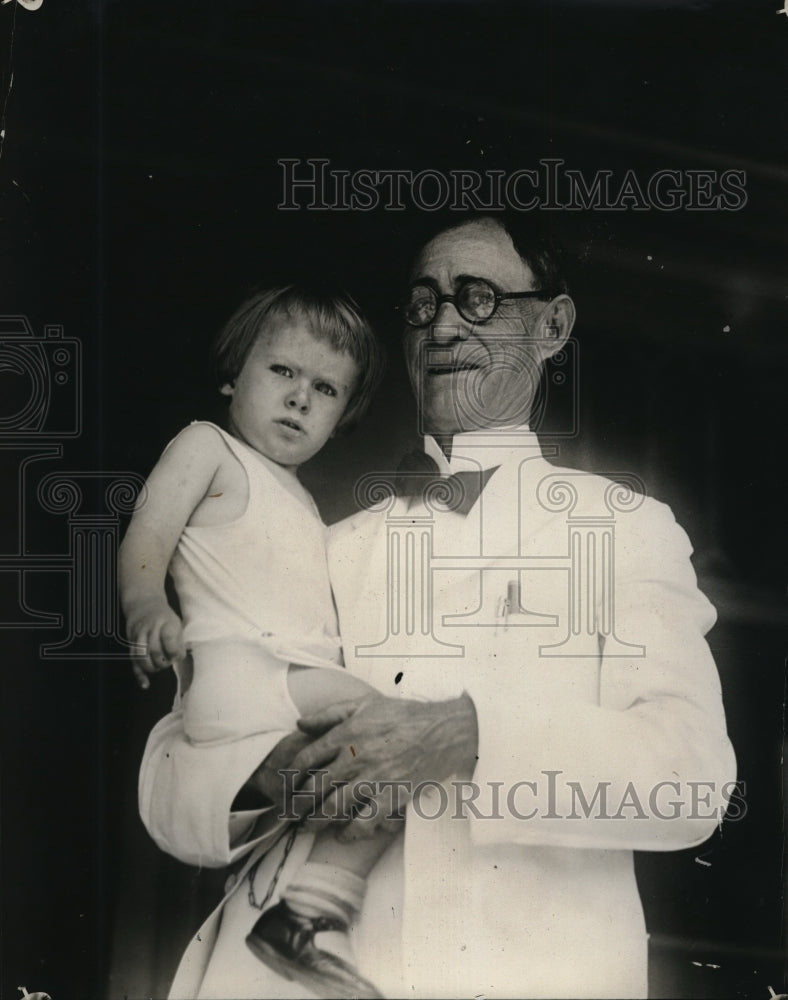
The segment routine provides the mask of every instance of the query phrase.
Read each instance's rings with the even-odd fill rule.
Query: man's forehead
[[[477,220],[443,232],[427,243],[417,257],[411,273],[411,280],[428,277],[442,285],[451,286],[460,274],[487,278],[507,290],[527,290],[534,287],[533,273],[517,252],[509,236],[501,226],[492,220]]]

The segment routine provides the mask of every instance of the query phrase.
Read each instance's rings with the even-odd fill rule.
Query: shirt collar
[[[476,468],[488,469],[502,465],[511,455],[516,454],[522,458],[542,454],[540,445],[536,436],[526,424],[514,427],[488,428],[453,435],[451,458],[448,462],[436,440],[430,435],[424,436],[424,452],[437,463],[440,475],[449,475],[456,472]]]

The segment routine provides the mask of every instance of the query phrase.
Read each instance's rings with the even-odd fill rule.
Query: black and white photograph
[[[0,5],[0,630],[2,695],[0,1000],[296,1000],[300,998],[692,998],[776,1000],[788,993],[785,740],[788,553],[785,528],[788,322],[788,1],[768,0],[331,0],[267,4],[254,0],[1,0]]]

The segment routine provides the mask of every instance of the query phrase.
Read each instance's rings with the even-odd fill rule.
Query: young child
[[[313,499],[296,478],[297,467],[317,453],[335,432],[351,425],[364,413],[383,366],[374,334],[350,297],[317,295],[291,286],[263,291],[245,302],[220,333],[214,349],[220,391],[229,398],[229,434],[210,423],[192,423],[169,444],[147,481],[147,491],[133,517],[119,554],[121,598],[130,640],[147,648],[149,670],[174,662],[182,695],[185,733],[194,742],[233,741],[258,732],[293,732],[298,718],[334,702],[371,695],[373,689],[344,670],[325,553],[325,529]],[[330,829],[318,834],[309,857],[282,894],[281,902],[261,915],[246,942],[265,963],[324,997],[380,995],[357,973],[347,935],[362,906],[366,877],[390,841],[389,834],[343,844]],[[178,593],[183,621],[171,610],[164,592],[168,568]],[[314,935],[327,931],[339,932],[320,938],[337,944],[331,952],[314,946]],[[193,660],[192,683],[178,666],[189,650]]]

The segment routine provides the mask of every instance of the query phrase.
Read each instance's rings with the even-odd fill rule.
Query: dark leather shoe
[[[295,913],[284,899],[263,913],[246,939],[246,943],[256,956],[278,974],[290,980],[301,982],[319,997],[329,1000],[381,1000],[382,996],[370,982],[359,975],[357,971],[340,957],[316,947],[314,941],[315,934],[327,931],[347,933],[347,926],[340,920],[329,917],[308,918]]]

